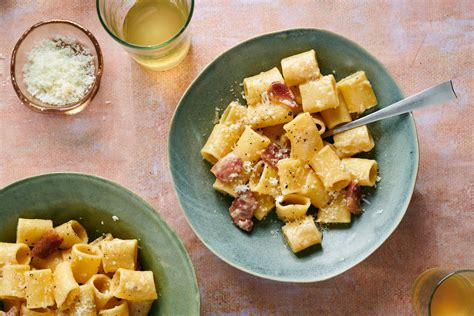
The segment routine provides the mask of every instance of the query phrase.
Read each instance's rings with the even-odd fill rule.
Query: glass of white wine
[[[194,5],[194,0],[96,0],[97,10],[99,18],[106,31],[124,48],[135,61],[147,68],[158,71],[168,70],[179,64],[186,56],[191,44],[191,40],[188,27],[193,13]]]
[[[416,315],[423,316],[427,315],[434,316],[470,316],[474,315],[474,270],[454,270],[438,268],[433,268],[427,270],[417,277],[414,283],[412,291],[412,302]]]

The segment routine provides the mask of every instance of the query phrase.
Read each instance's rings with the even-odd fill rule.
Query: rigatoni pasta
[[[307,248],[313,245],[321,243],[322,237],[321,233],[316,226],[314,220],[312,216],[307,216],[298,219],[294,221],[286,223],[282,228],[283,233],[289,245],[293,252],[298,252]]]
[[[295,220],[301,218],[305,216],[310,206],[310,199],[306,196],[295,194],[289,194],[284,196],[276,201],[276,210],[277,216],[281,219],[285,221],[290,221]]]
[[[223,157],[232,150],[232,147],[239,138],[242,132],[239,127],[235,127],[222,124],[216,124],[214,128],[205,145],[201,150],[201,155],[208,161],[213,164]]]
[[[269,195],[259,194],[257,192],[256,197],[257,203],[258,205],[255,211],[254,215],[256,219],[261,220],[271,212],[275,206],[275,200],[273,196]]]
[[[237,124],[241,127],[243,128],[245,124],[241,124],[245,118],[247,113],[247,107],[245,107],[241,105],[237,102],[234,101],[229,104],[219,120],[219,123],[230,126]]]
[[[328,128],[331,129],[341,124],[351,122],[352,118],[342,95],[340,91],[338,91],[338,98],[339,104],[337,107],[325,110],[320,112],[321,115]]]
[[[102,259],[103,268],[106,273],[114,272],[121,268],[132,270],[135,270],[136,266],[137,256],[137,250],[138,244],[137,240],[124,240],[116,238],[110,241],[104,241],[101,243]]]
[[[35,270],[24,272],[25,284],[26,306],[28,309],[45,308],[55,305],[54,294],[54,289],[53,274],[51,269],[42,269],[40,270]]]
[[[250,106],[254,105],[261,101],[261,95],[267,90],[269,85],[274,82],[284,82],[283,78],[280,72],[277,67],[275,67],[252,77],[244,78],[243,83],[244,91],[247,102]]]
[[[244,161],[254,162],[260,159],[260,151],[265,148],[271,143],[269,139],[253,130],[251,127],[247,126],[239,140],[236,143],[234,147],[234,152]]]
[[[216,178],[213,184],[214,189],[233,198],[229,213],[234,224],[244,231],[250,232],[253,228],[253,217],[260,222],[276,208],[276,216],[286,223],[282,231],[292,251],[297,252],[322,242],[322,234],[317,225],[350,223],[353,215],[361,214],[362,186],[376,186],[378,167],[376,160],[351,156],[374,149],[374,142],[366,125],[344,132],[323,141],[321,137],[326,130],[351,121],[363,112],[377,104],[375,94],[365,72],[359,71],[336,82],[335,71],[331,74],[321,74],[314,49],[281,59],[282,75],[277,67],[243,79],[243,94],[246,105],[236,101],[230,103],[215,126],[201,152],[202,157],[213,164],[211,171]],[[218,134],[225,134],[227,138],[223,145],[216,141]],[[239,133],[232,134],[231,127]],[[309,211],[314,207],[316,212]]]
[[[342,161],[345,170],[347,170],[351,175],[352,179],[357,181],[361,186],[374,186],[376,182],[377,178],[378,163],[375,160],[359,158],[343,158]]]
[[[302,160],[291,158],[286,158],[279,161],[277,165],[279,179],[281,191],[284,196],[290,194],[299,192],[303,186],[305,181],[305,175],[304,164]]]
[[[23,243],[8,243],[0,242],[0,268],[8,264],[13,264],[28,265],[31,260],[31,256],[29,246]]]
[[[317,80],[313,80],[299,86],[302,100],[303,112],[316,113],[324,110],[336,108],[339,104],[336,87],[336,83],[335,79],[333,75],[324,76]]]
[[[251,177],[249,181],[249,186],[252,191],[264,195],[278,196],[281,192],[281,189],[279,185],[279,180],[278,171],[270,166],[266,164],[262,161],[255,165],[255,170]]]
[[[2,278],[0,278],[0,299],[22,300],[26,299],[25,278],[24,272],[30,271],[30,265],[18,265],[14,264],[12,265],[5,265],[2,269]]]
[[[147,315],[153,303],[158,297],[154,276],[152,271],[136,271],[140,268],[137,262],[138,241],[134,239],[123,240],[106,233],[88,244],[88,234],[79,222],[72,220],[56,227],[48,220],[21,219],[18,222],[17,238],[20,243],[0,242],[0,302],[6,311],[15,310],[23,315]],[[261,201],[267,201],[267,207],[261,209],[262,214],[275,206],[273,197],[261,195]]]
[[[284,128],[287,133],[287,136],[291,144],[291,158],[299,159],[305,162],[309,162],[316,152],[317,153],[323,146],[322,140],[320,134],[313,119],[309,113],[301,113],[293,120],[285,125]]]
[[[328,204],[329,199],[329,195],[320,179],[312,169],[307,169],[304,185],[302,187],[299,193],[310,198],[311,203],[314,207],[319,208],[323,207]]]
[[[345,223],[351,223],[351,213],[344,198],[344,195],[340,193],[335,193],[334,197],[329,204],[325,206],[320,208],[317,214],[317,221],[322,224]]]
[[[325,188],[328,192],[338,191],[344,188],[350,183],[351,179],[349,172],[345,170],[340,159],[337,155],[331,148],[332,147],[326,145],[326,146],[314,155],[310,163],[313,168],[322,181]]]
[[[77,296],[73,303],[69,305],[69,306],[64,312],[65,315],[77,315],[92,316],[97,315],[97,309],[95,300],[94,291],[92,285],[88,284],[83,285],[79,286],[79,291]]]
[[[153,273],[150,271],[135,271],[119,268],[112,279],[111,290],[114,296],[118,298],[134,301],[147,300],[153,300],[157,299],[157,294],[154,282]]]
[[[54,228],[58,234],[63,240],[60,246],[61,249],[67,249],[71,248],[75,244],[84,243],[88,243],[88,236],[86,231],[82,225],[78,221],[72,220]]]
[[[86,283],[93,275],[97,274],[101,263],[103,259],[103,255],[98,247],[85,244],[76,244],[72,247],[71,254],[72,259],[71,264],[72,271],[77,282],[82,283]]]
[[[334,145],[337,149],[340,154],[344,157],[349,157],[362,152],[367,152],[373,149],[375,145],[373,139],[370,134],[366,125],[342,132],[333,136],[334,140]]]
[[[269,103],[264,103],[253,106],[249,106],[247,112],[247,122],[252,128],[257,129],[272,126],[289,122],[293,119],[293,112],[288,110],[285,106],[278,105]]]
[[[309,51],[305,52],[288,57],[281,60],[281,64],[283,75],[285,82],[288,86],[296,86],[304,83],[311,80],[316,79],[320,77],[320,71],[317,62],[316,58],[316,54],[314,50]]]
[[[18,221],[17,230],[17,234],[16,243],[23,243],[29,246],[33,246],[45,233],[53,228],[53,223],[51,220],[35,219],[28,219],[20,218]]]
[[[93,290],[97,309],[100,310],[104,308],[110,300],[114,297],[111,288],[111,279],[107,275],[103,274],[97,274],[92,276],[87,283],[91,285]]]
[[[54,296],[58,309],[67,309],[74,301],[78,297],[79,293],[79,284],[74,278],[70,262],[65,261],[59,264],[58,264],[54,272],[53,276],[54,292]]]
[[[373,107],[377,104],[377,100],[372,88],[371,84],[368,79],[364,71],[359,71],[345,78],[338,82],[338,88],[341,92],[347,105],[347,107],[350,113],[361,113],[368,109]]]

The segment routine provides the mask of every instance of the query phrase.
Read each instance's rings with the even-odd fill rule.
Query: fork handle
[[[443,103],[454,99],[457,97],[451,80],[441,83],[390,105],[375,112],[363,117],[328,131],[323,134],[322,139],[354,128],[397,115],[404,114],[423,107]]]

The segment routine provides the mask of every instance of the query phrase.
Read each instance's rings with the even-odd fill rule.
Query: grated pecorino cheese
[[[94,58],[88,49],[81,45],[75,38],[57,36],[51,39],[45,39],[37,43],[32,49],[27,56],[27,61],[24,66],[23,71],[23,79],[29,93],[41,101],[51,105],[60,106],[77,102],[85,96],[92,86],[95,80],[95,69]]]

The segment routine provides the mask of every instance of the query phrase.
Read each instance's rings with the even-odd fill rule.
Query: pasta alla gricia
[[[378,178],[378,165],[376,160],[356,157],[359,153],[372,151],[375,144],[368,128],[364,126],[335,135],[329,142],[320,138],[325,131],[351,121],[368,109],[377,105],[377,98],[367,75],[362,69],[341,78],[334,72],[327,74],[321,73],[317,58],[317,49],[313,49],[281,59],[281,71],[277,66],[242,79],[243,93],[245,104],[234,101],[225,109],[201,151],[202,156],[213,165],[212,172],[216,177],[213,187],[216,191],[231,196],[234,200],[229,208],[229,214],[234,224],[246,232],[252,231],[254,220],[263,221],[274,209],[278,218],[285,222],[282,232],[293,253],[320,243],[324,246],[323,235],[319,225],[346,224],[361,213],[361,186],[375,186]]]
[[[49,220],[24,219],[20,218],[18,224],[17,243],[0,242],[0,300],[6,312],[13,308],[23,315],[147,315],[158,295],[155,279],[152,271],[142,271],[137,259],[138,240],[122,240],[107,233],[88,243],[88,231],[77,221],[73,220],[54,227],[53,222]]]

